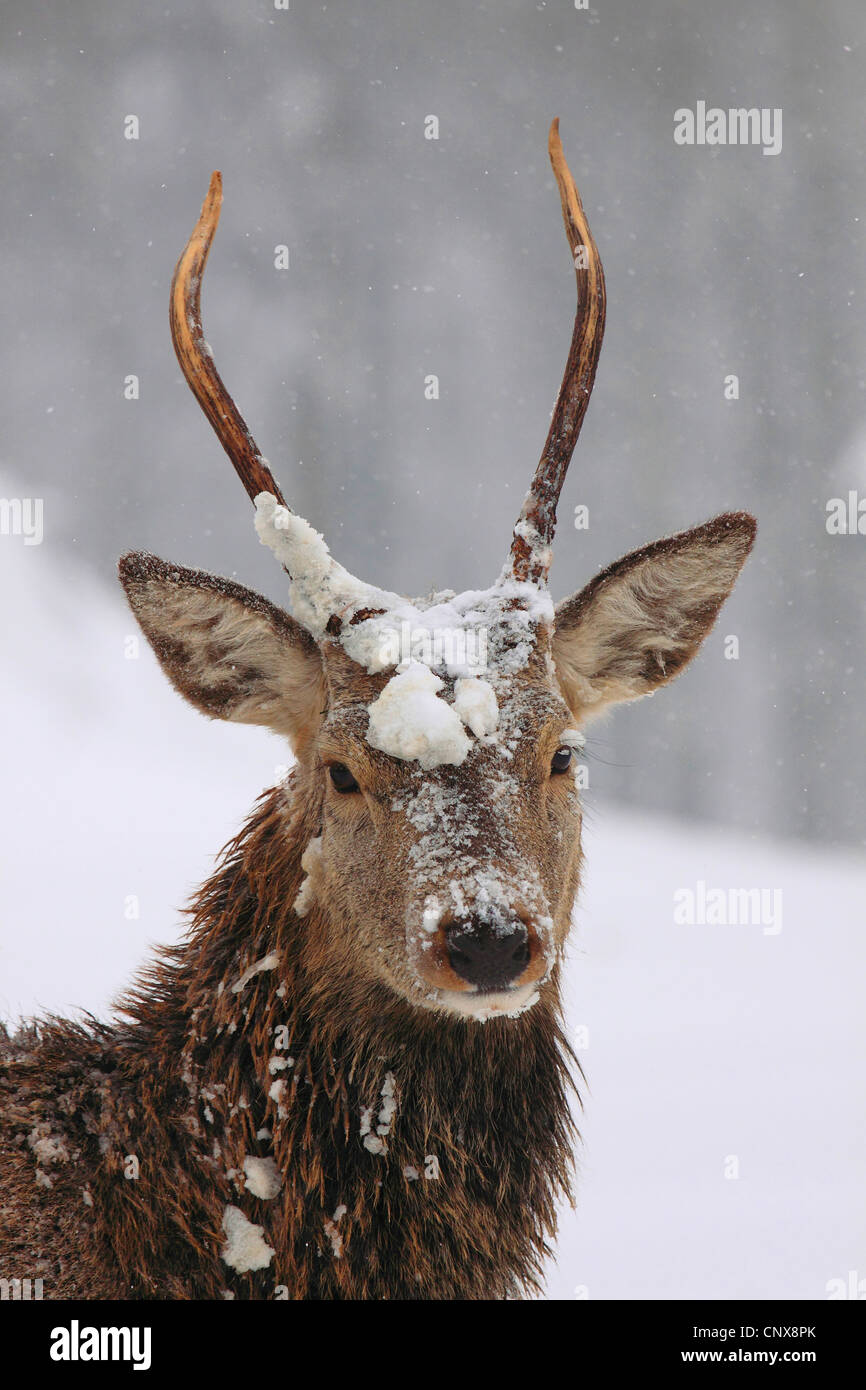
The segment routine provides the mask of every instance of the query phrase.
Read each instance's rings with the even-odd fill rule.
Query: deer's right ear
[[[129,553],[119,561],[119,576],[131,607],[167,677],[179,693],[205,715],[230,721],[261,725],[288,737],[297,752],[315,732],[326,699],[322,662],[314,639],[289,615],[259,595],[230,580],[169,563],[147,553]]]

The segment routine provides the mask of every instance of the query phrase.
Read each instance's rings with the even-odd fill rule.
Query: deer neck
[[[311,924],[290,909],[303,877],[300,855],[317,829],[315,814],[290,786],[263,801],[196,902],[191,943],[174,961],[159,993],[176,1038],[175,1096],[179,1096],[184,1139],[195,1151],[215,1221],[227,1205],[237,1205],[262,1231],[275,1253],[273,1268],[245,1280],[286,1281],[294,1296],[445,1297],[506,1295],[517,1283],[532,1284],[553,1231],[557,1197],[569,1194],[574,1136],[569,1109],[569,1049],[559,1021],[555,975],[534,1007],[519,1017],[478,1023],[424,1010],[399,1000],[386,986],[309,970],[303,943]],[[428,1228],[454,1228],[457,1245],[475,1255],[436,1266]],[[273,1196],[250,1201],[262,1173],[269,1175]],[[387,1274],[378,1265],[377,1229],[391,1252]],[[156,1020],[140,1015],[146,1047]]]

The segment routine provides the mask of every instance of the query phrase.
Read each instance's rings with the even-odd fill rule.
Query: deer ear
[[[698,527],[634,551],[597,575],[583,590],[557,605],[552,652],[559,683],[567,704],[579,722],[589,720],[616,703],[636,699],[671,681],[691,660],[714,623],[752,547],[756,531],[755,519],[744,513],[725,514]]]
[[[119,576],[131,607],[167,677],[179,693],[205,715],[230,721],[261,725],[288,737],[297,752],[314,732],[325,703],[323,669],[317,647],[311,636],[290,616],[264,598],[231,581],[169,563],[145,553],[129,553],[119,561]]]

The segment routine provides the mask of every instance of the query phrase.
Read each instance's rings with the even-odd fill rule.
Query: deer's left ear
[[[583,590],[557,605],[553,654],[558,680],[568,706],[579,722],[586,722],[617,702],[634,700],[671,681],[693,657],[713,625],[754,543],[756,520],[744,513],[724,514],[703,525],[632,552],[596,576]]]

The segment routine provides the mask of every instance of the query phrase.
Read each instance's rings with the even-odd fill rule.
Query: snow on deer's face
[[[308,562],[289,593],[305,624],[237,584],[141,555],[124,556],[120,569],[128,597],[168,677],[190,702],[210,717],[263,725],[289,738],[299,763],[292,835],[299,835],[304,875],[293,909],[306,922],[310,977],[362,984],[374,978],[420,1006],[483,1018],[528,1007],[552,970],[566,933],[580,869],[580,810],[568,753],[582,743],[578,729],[618,703],[639,699],[673,680],[698,651],[751,548],[756,527],[751,517],[736,512],[627,554],[554,609],[545,589],[504,577],[490,590],[434,596],[417,604],[363,585],[329,563],[326,549],[305,522],[288,535]]]
[[[318,893],[328,905],[328,926],[356,946],[355,958],[413,1002],[481,1018],[528,1008],[550,973],[565,934],[576,881],[580,815],[563,740],[573,721],[557,689],[550,649],[554,612],[546,591],[506,575],[488,590],[440,593],[414,603],[363,583],[333,560],[321,535],[267,493],[256,498],[258,533],[291,574],[290,598],[293,614],[319,644],[329,697],[314,753],[325,793],[321,835],[316,837],[316,866],[301,894],[301,908]]]
[[[453,676],[416,661],[371,676],[336,643],[322,647],[330,702],[310,756],[324,789],[321,834],[310,891],[328,903],[328,931],[344,937],[339,952],[416,1004],[479,1019],[520,1012],[535,1002],[556,961],[567,934],[579,874],[581,816],[574,771],[580,738],[558,689],[548,655],[549,635],[545,624],[531,632],[520,619],[520,640],[516,642],[513,616],[499,614],[488,632],[489,662],[478,675]]]
[[[531,518],[546,504],[544,487],[516,528],[512,556],[493,588],[456,594],[448,591],[415,603],[361,582],[334,560],[321,536],[267,492],[256,497],[256,530],[290,575],[290,605],[295,618],[318,644],[329,698],[316,752],[325,795],[318,869],[331,932],[345,932],[343,959],[350,969],[358,962],[414,1002],[479,1018],[520,1011],[534,1003],[565,939],[578,878],[580,817],[576,785],[567,775],[568,748],[581,740],[574,723],[620,701],[638,698],[670,680],[691,659],[710,627],[753,542],[754,521],[736,513],[627,555],[554,612],[545,581],[551,558],[545,535]],[[316,891],[312,874],[301,904]]]

